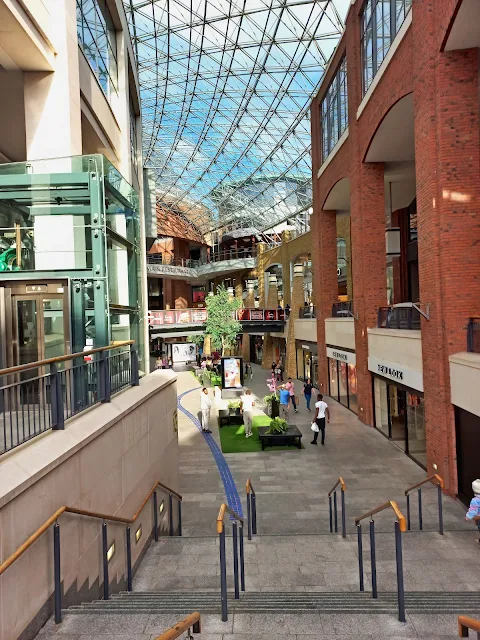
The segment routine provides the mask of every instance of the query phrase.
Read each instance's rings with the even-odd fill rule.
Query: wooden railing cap
[[[200,633],[201,629],[200,626],[201,616],[199,612],[195,612],[188,615],[184,620],[180,621],[173,626],[169,629],[157,637],[155,640],[174,640],[187,631],[195,625],[195,627],[193,630],[194,633]]]
[[[331,490],[329,491],[328,496],[330,496],[334,491],[339,484],[341,485],[341,489],[344,493],[346,490],[346,485],[341,475]]]
[[[244,523],[244,519],[234,511],[230,508],[229,508],[227,504],[223,503],[220,508],[219,511],[216,522],[217,524],[217,533],[220,534],[224,531],[224,518],[226,513],[232,516],[232,517],[243,525]]]
[[[436,484],[441,487],[442,491],[444,488],[444,480],[440,475],[436,474],[432,474],[432,475],[419,482],[412,485],[405,490],[405,495],[408,495],[409,492],[415,489],[420,487],[429,482]]]
[[[365,513],[359,517],[354,519],[356,525],[358,525],[361,521],[378,513],[389,508],[392,508],[396,516],[400,526],[400,530],[403,532],[407,531],[406,519],[399,508],[397,503],[394,501],[389,501]]]

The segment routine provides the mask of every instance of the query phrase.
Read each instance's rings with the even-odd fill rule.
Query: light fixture
[[[136,531],[135,534],[135,538],[137,544],[141,538],[142,534],[142,526],[140,525]]]
[[[115,544],[114,541],[107,551],[107,561],[110,562],[114,555],[115,551]]]
[[[392,227],[385,230],[386,253],[387,257],[399,257],[401,254],[401,242],[400,227]]]
[[[301,263],[297,263],[299,264],[294,264],[293,269],[293,273],[294,277],[299,277],[304,275],[304,265]]]
[[[165,506],[164,500],[163,499],[159,506],[159,513],[162,514],[164,510]]]

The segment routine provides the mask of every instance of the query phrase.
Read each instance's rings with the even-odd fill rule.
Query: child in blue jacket
[[[480,517],[480,478],[472,482],[472,487],[474,494],[474,496],[471,501],[470,506],[465,518],[467,520],[472,520],[477,517]],[[475,521],[478,529],[480,533],[480,520]],[[479,543],[480,545],[480,538]]]

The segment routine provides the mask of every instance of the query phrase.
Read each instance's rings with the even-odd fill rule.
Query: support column
[[[211,342],[211,338],[209,335],[205,335],[204,339],[203,354],[205,356],[211,355],[212,351]]]
[[[268,277],[269,282],[268,293],[267,297],[266,308],[271,309],[277,309],[278,305],[278,289],[277,276],[274,274],[270,274]]]
[[[315,271],[313,282],[313,288],[315,303],[317,323],[318,369],[318,382],[319,390],[324,394],[328,394],[329,387],[328,382],[328,362],[326,354],[326,333],[325,320],[331,318],[332,304],[338,300],[338,281],[336,268],[337,262],[336,231],[336,211],[324,211],[320,208],[315,210],[310,219],[310,223],[312,235],[312,259]]]
[[[480,195],[479,104],[479,72],[478,49],[440,52],[435,38],[442,25],[433,0],[414,4],[412,25],[415,50],[414,63],[414,112],[420,291],[422,306],[429,304],[430,320],[422,319],[423,380],[424,385],[427,456],[427,470],[431,474],[435,463],[449,493],[453,495],[457,492],[457,476],[454,410],[451,403],[450,388],[449,355],[466,350],[467,339],[466,330],[469,317],[480,315],[480,283],[479,276],[480,252],[478,215]]]
[[[355,167],[352,174],[351,203],[351,221],[352,267],[354,298],[356,361],[358,391],[359,419],[369,425],[374,425],[374,412],[372,388],[372,377],[368,369],[368,328],[376,326],[378,307],[386,304],[386,268],[385,223],[384,170],[382,163],[354,163]]]
[[[249,309],[253,309],[255,305],[254,282],[252,281],[247,281],[247,295],[245,301],[245,308]],[[243,332],[242,341],[242,355],[246,362],[250,360],[251,339],[249,334]]]
[[[296,358],[295,331],[295,320],[299,318],[299,308],[304,306],[304,295],[303,288],[304,268],[304,264],[295,264],[293,270],[293,281],[291,309],[288,324],[286,359],[286,371],[287,377],[296,378],[297,373]]]

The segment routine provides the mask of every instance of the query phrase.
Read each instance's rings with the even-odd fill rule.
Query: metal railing
[[[158,253],[147,253],[147,264],[155,264],[171,266],[177,266],[189,268],[196,268],[202,265],[236,259],[240,259],[255,258],[257,254],[257,247],[247,247],[249,248],[232,249],[216,252],[199,259],[183,258],[176,258],[169,254],[166,255]]]
[[[65,421],[92,406],[110,401],[111,395],[132,386],[139,386],[139,373],[138,356],[134,341],[125,341],[108,346],[25,364],[0,370],[0,455],[51,429],[56,430],[64,429]]]
[[[467,332],[467,352],[480,353],[480,318],[476,317],[471,319],[470,317]]]
[[[231,516],[232,522],[233,556],[234,582],[234,595],[235,599],[239,599],[240,595],[240,590],[245,593],[245,573],[244,550],[244,538],[243,533],[244,519],[231,509],[225,503],[221,505],[217,520],[217,532],[219,536],[220,550],[220,567],[221,589],[221,611],[222,621],[228,621],[227,573],[226,566],[226,552],[225,529],[224,519],[226,512]],[[239,579],[239,560],[240,562],[240,582]],[[237,526],[240,525],[239,531]]]
[[[176,266],[190,268],[195,268],[202,264],[203,264],[200,260],[196,260],[188,258],[176,258],[170,254],[165,255],[158,253],[154,253],[152,254],[147,254],[147,264],[155,264],[171,266]]]
[[[329,506],[329,515],[330,533],[338,533],[338,522],[337,499],[337,488],[339,484],[341,487],[341,508],[342,530],[342,537],[346,539],[346,520],[345,497],[346,485],[342,477],[340,477],[328,494]],[[332,493],[333,495],[333,513],[332,510]]]
[[[443,519],[443,509],[442,496],[444,485],[443,479],[439,475],[435,474],[407,488],[405,491],[407,510],[407,527],[410,532],[411,528],[411,519],[410,496],[410,492],[418,488],[418,505],[419,527],[421,532],[423,529],[423,517],[422,494],[422,486],[428,483],[437,484],[438,499],[438,512],[439,532],[440,536],[444,534]]]
[[[458,634],[460,638],[469,638],[469,629],[477,633],[477,639],[480,639],[480,621],[466,616],[458,616]]]
[[[343,302],[339,302],[333,303],[332,308],[332,318],[344,318],[353,317],[353,301],[347,301]]]
[[[396,329],[419,330],[421,327],[421,316],[417,308],[413,306],[387,306],[378,308],[377,321],[377,327],[380,328]]]
[[[110,596],[109,579],[109,556],[107,522],[122,523],[127,525],[125,531],[126,543],[127,591],[132,591],[133,576],[132,569],[131,542],[131,534],[130,525],[134,524],[149,501],[153,496],[153,534],[156,542],[159,538],[158,529],[159,523],[158,519],[159,511],[157,496],[157,487],[163,490],[169,494],[169,518],[170,522],[169,535],[173,535],[173,518],[172,507],[173,497],[177,498],[178,504],[179,525],[177,535],[181,536],[181,508],[182,496],[175,491],[158,481],[157,481],[144,499],[132,518],[127,518],[95,512],[67,506],[62,506],[35,531],[15,552],[0,565],[0,576],[11,566],[49,529],[53,526],[54,601],[55,624],[59,624],[62,620],[62,590],[60,544],[60,527],[58,520],[64,513],[68,513],[102,520],[102,552],[103,574],[103,594],[104,600],[108,600]]]
[[[304,319],[312,319],[316,318],[316,310],[315,306],[304,306],[306,307],[301,307],[299,310],[299,318]]]
[[[359,517],[354,519],[357,530],[357,532],[360,591],[364,592],[363,546],[361,521],[370,517],[370,552],[371,564],[372,598],[378,598],[376,567],[375,526],[373,515],[391,507],[396,515],[395,526],[396,568],[397,576],[397,587],[399,620],[406,623],[405,610],[405,599],[403,565],[402,532],[406,532],[406,521],[396,502],[390,501],[371,510]]]
[[[202,325],[207,321],[208,313],[206,309],[186,308],[188,309],[176,309],[156,311],[149,311],[148,315],[148,319],[150,327],[195,324]],[[287,312],[281,309],[258,309],[242,308],[235,311],[235,318],[240,321],[256,321],[260,322],[269,321],[284,321],[286,316]]]
[[[247,479],[246,486],[247,512],[247,526],[248,540],[252,540],[252,535],[257,535],[257,518],[256,499],[256,495],[252,484],[250,480],[251,479]]]
[[[154,640],[175,640],[184,633],[187,632],[186,637],[189,640],[191,637],[191,633],[196,634],[201,633],[201,616],[199,612],[195,612],[188,615],[184,620],[180,621],[156,638]]]

